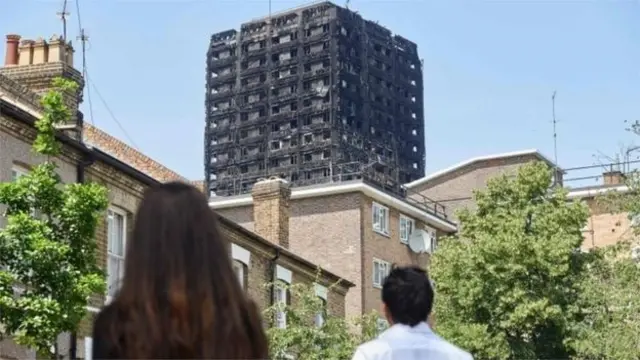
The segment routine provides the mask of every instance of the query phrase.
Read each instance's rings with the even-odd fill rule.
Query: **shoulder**
[[[359,346],[356,351],[352,360],[369,360],[382,359],[386,354],[391,352],[391,349],[388,343],[380,340],[381,339],[374,339]]]

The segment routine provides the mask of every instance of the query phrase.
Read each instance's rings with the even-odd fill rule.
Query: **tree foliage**
[[[344,318],[327,314],[326,307],[322,300],[316,295],[314,285],[299,283],[288,285],[279,283],[275,286],[282,286],[287,290],[293,300],[292,304],[276,303],[264,311],[265,317],[274,324],[278,312],[284,312],[286,317],[286,328],[270,327],[267,331],[271,355],[270,359],[279,360],[291,359],[318,360],[342,360],[351,358],[357,346],[366,341],[373,339],[378,334],[377,323],[378,316],[374,313],[348,320]],[[317,314],[322,314],[323,323],[315,323]]]
[[[592,250],[590,266],[585,275],[581,290],[580,305],[586,312],[585,320],[575,325],[579,335],[573,343],[579,359],[605,359],[634,360],[640,358],[640,265],[631,258],[632,247],[638,246],[637,234],[639,230],[637,224],[633,222],[630,231],[621,234],[620,243]],[[632,172],[626,176],[626,184],[629,190],[625,192],[610,192],[597,199],[598,205],[607,212],[628,214],[629,219],[637,218],[640,214],[640,180],[638,172]]]
[[[97,246],[94,237],[99,218],[108,205],[106,189],[96,184],[63,184],[57,172],[55,157],[60,154],[61,148],[55,137],[56,126],[67,122],[70,118],[70,110],[65,106],[62,93],[76,90],[78,84],[64,79],[55,79],[54,88],[42,97],[43,117],[36,122],[37,136],[32,149],[45,160],[27,174],[10,183],[0,183],[0,204],[6,205],[6,227],[0,230],[0,309],[1,336],[13,336],[19,344],[31,347],[42,353],[48,353],[60,333],[75,330],[86,313],[88,298],[93,294],[104,291],[105,282],[103,273],[98,266],[96,259]]]
[[[582,272],[587,260],[578,250],[583,240],[582,230],[588,215],[588,209],[583,203],[567,201],[566,190],[552,186],[552,172],[544,163],[536,162],[521,167],[514,179],[504,175],[489,181],[486,190],[473,193],[478,208],[474,210],[465,209],[458,214],[462,229],[456,236],[444,241],[435,254],[430,269],[436,285],[436,312],[438,320],[437,332],[473,353],[476,359],[567,359],[573,354],[568,344],[575,323],[581,314],[577,306]]]

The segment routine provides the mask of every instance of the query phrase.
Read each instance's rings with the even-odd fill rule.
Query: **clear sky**
[[[536,147],[553,158],[551,111],[551,94],[557,90],[556,111],[558,121],[558,158],[561,166],[568,167],[595,164],[598,152],[613,156],[621,147],[639,139],[624,131],[624,121],[640,119],[640,1],[562,1],[352,0],[349,6],[368,18],[417,43],[424,62],[427,174],[471,157]],[[192,179],[203,178],[205,56],[210,35],[215,32],[238,27],[240,22],[268,14],[268,0],[79,0],[82,25],[90,36],[87,53],[87,65],[90,78],[108,105],[103,105],[95,90],[91,88],[94,118],[90,119],[86,98],[83,108],[87,120],[136,147],[158,161]],[[55,13],[62,8],[62,0],[0,0],[0,33],[19,33],[28,38],[60,34],[62,26]],[[78,18],[74,0],[69,0],[68,38],[75,39],[78,34]],[[305,2],[273,0],[273,11],[294,7]],[[124,132],[110,114],[109,108],[122,126]],[[81,64],[78,51],[75,63]]]

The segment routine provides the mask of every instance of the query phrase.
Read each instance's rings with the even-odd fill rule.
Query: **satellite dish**
[[[421,253],[432,253],[432,241],[433,235],[425,230],[419,229],[415,229],[412,233],[409,239],[409,247],[412,252],[420,254]]]

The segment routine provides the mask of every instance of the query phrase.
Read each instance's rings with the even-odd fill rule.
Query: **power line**
[[[80,13],[79,0],[75,0],[77,14],[78,24],[79,30],[82,29],[81,15]],[[66,2],[68,0],[65,0],[65,4]]]
[[[93,108],[91,94],[91,88],[93,88],[102,103],[114,121],[130,143],[136,150],[140,151],[138,146],[127,132],[108,105],[106,101],[102,96],[94,83],[89,76],[88,71],[86,53],[87,50],[86,45],[89,39],[82,25],[81,13],[79,4],[80,0],[75,0],[78,22],[78,28],[79,34],[78,38],[81,42],[82,46],[82,74],[85,81],[85,88],[87,95],[89,106],[91,124],[94,124]],[[65,7],[67,0],[65,0]]]
[[[127,139],[130,143],[136,150],[140,151],[139,148],[127,132],[111,110],[107,103],[100,93],[96,86],[91,79],[87,74],[86,80],[93,88],[99,98],[109,113],[111,117],[116,123]]]

